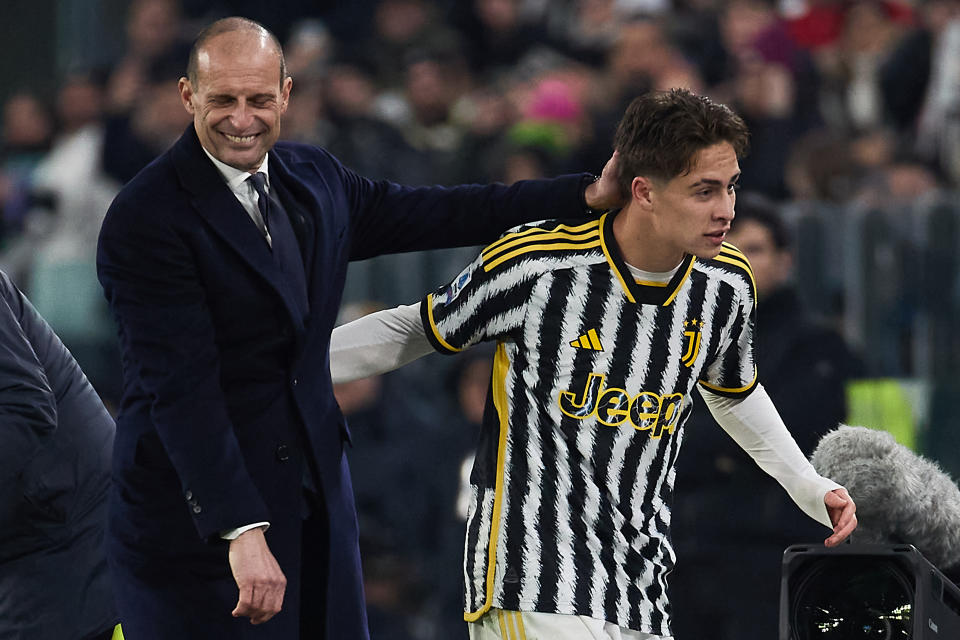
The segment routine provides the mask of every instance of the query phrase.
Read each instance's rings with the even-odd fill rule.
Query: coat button
[[[192,509],[193,513],[197,514],[201,513],[202,510],[200,506],[198,505],[194,505]]]
[[[296,377],[292,382],[293,386],[297,386],[298,384],[298,380]]]
[[[279,445],[276,449],[276,454],[277,458],[281,461],[287,461],[289,458],[289,447],[286,445]]]
[[[192,491],[188,490],[187,490],[185,494],[185,497],[187,501],[191,501],[193,499],[193,495]]]

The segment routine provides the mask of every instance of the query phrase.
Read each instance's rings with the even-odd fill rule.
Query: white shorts
[[[548,613],[508,611],[492,608],[477,621],[468,623],[470,640],[673,640],[672,636],[660,636],[627,629],[606,621],[584,616]]]

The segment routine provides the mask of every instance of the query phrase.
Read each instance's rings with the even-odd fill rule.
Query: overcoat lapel
[[[171,156],[181,182],[190,195],[191,202],[199,216],[203,218],[217,234],[264,278],[282,300],[292,321],[299,331],[304,331],[303,323],[294,300],[288,295],[280,280],[282,275],[273,258],[266,241],[203,150],[191,124],[171,150]]]

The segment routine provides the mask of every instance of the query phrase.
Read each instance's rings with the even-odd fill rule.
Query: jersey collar
[[[664,285],[654,284],[642,284],[635,281],[622,257],[622,253],[616,241],[613,231],[613,222],[617,212],[610,212],[602,216],[600,222],[600,231],[601,245],[608,262],[621,284],[627,297],[631,302],[661,306],[667,306],[674,300],[680,288],[689,276],[694,264],[694,256],[690,254],[686,255],[671,280]]]

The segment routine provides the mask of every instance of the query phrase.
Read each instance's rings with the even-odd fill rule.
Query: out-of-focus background
[[[599,172],[610,153],[614,126],[631,98],[646,90],[682,86],[710,95],[738,110],[752,129],[752,153],[742,160],[742,190],[772,201],[792,237],[791,284],[810,318],[843,337],[855,373],[841,382],[847,422],[891,430],[899,441],[932,458],[954,475],[960,471],[960,326],[960,70],[960,0],[108,0],[4,0],[0,92],[0,266],[10,274],[67,343],[107,403],[115,405],[121,382],[113,327],[94,273],[98,224],[120,186],[175,140],[190,122],[176,92],[190,42],[204,24],[229,14],[256,18],[276,33],[284,45],[294,89],[282,136],[324,146],[363,176],[412,184],[505,181],[580,171]],[[357,437],[352,458],[361,523],[372,629],[379,640],[464,638],[458,591],[464,505],[458,502],[489,380],[488,351],[452,359],[432,356],[391,375],[342,386],[337,395]],[[351,265],[343,318],[411,301],[455,276],[476,248],[385,257]],[[790,428],[816,421],[822,396],[808,393]],[[760,331],[777,341],[778,324],[765,325],[761,292]],[[760,377],[796,375],[797,388],[808,373],[783,370],[760,373]]]

